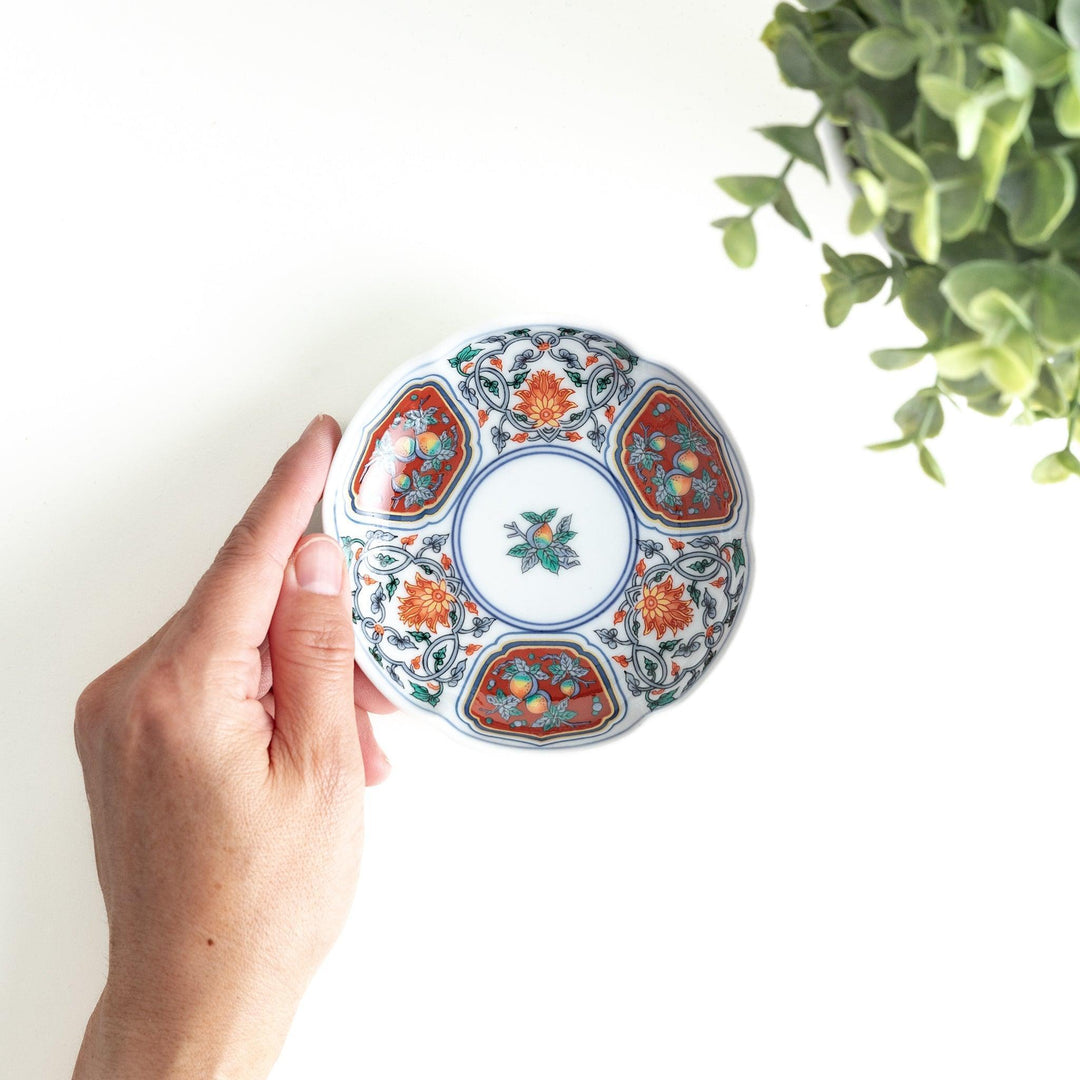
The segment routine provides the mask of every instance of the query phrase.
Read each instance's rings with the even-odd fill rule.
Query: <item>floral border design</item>
[[[601,452],[616,410],[632,393],[636,384],[630,374],[640,359],[611,337],[569,327],[560,327],[555,330],[534,331],[524,328],[492,335],[464,347],[446,362],[462,377],[457,390],[475,407],[481,428],[491,421],[490,437],[498,454],[510,443],[579,441],[585,436],[597,452]],[[512,397],[521,392],[539,362],[548,359],[575,388],[585,391],[585,406],[540,423],[525,413]]]
[[[353,587],[353,623],[361,629],[371,656],[393,682],[405,691],[407,682],[413,698],[435,710],[446,687],[457,687],[466,673],[466,659],[482,647],[478,642],[463,643],[463,638],[483,639],[495,621],[494,617],[482,615],[453,569],[453,561],[443,549],[449,534],[432,534],[422,538],[416,552],[410,550],[419,538],[417,534],[401,537],[381,529],[369,529],[363,537],[341,537],[350,558]],[[391,604],[408,569],[415,568],[424,580],[436,583],[445,599],[447,630],[440,633],[434,619],[428,625],[431,629],[422,629],[420,619],[411,630],[401,616],[403,602],[399,601],[396,621],[402,623],[402,630],[391,625]],[[405,584],[406,603],[410,586]]]
[[[642,554],[613,621],[614,626],[594,629],[595,636],[610,650],[626,649],[610,658],[623,667],[626,687],[634,697],[643,696],[650,711],[671,704],[692,687],[718,655],[724,635],[735,621],[744,592],[748,564],[741,538],[722,541],[710,533],[688,540],[667,540],[674,554],[669,557],[663,544],[649,538],[637,541]],[[701,628],[681,637],[681,631],[691,629],[695,623]],[[655,602],[651,613],[646,605],[650,598]],[[655,645],[643,639],[655,635]],[[662,640],[668,630],[673,637]]]

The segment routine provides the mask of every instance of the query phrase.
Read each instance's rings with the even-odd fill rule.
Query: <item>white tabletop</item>
[[[106,932],[70,725],[80,687],[154,630],[179,605],[281,450],[319,410],[345,421],[389,368],[462,328],[555,314],[615,331],[641,353],[682,368],[713,400],[738,443],[755,487],[756,584],[739,634],[705,687],[621,740],[572,754],[513,752],[456,739],[435,720],[391,715],[377,725],[396,774],[370,796],[367,849],[353,918],[307,996],[274,1078],[551,1077],[1057,1077],[1076,1074],[1080,791],[1076,683],[1080,482],[1046,490],[1029,483],[1030,467],[1062,434],[950,411],[936,451],[950,482],[944,490],[921,476],[912,453],[872,456],[863,444],[893,437],[892,411],[931,375],[875,370],[867,351],[918,340],[898,310],[869,305],[832,333],[821,319],[820,250],[763,212],[758,267],[733,270],[709,221],[731,211],[713,176],[778,169],[780,154],[749,128],[809,118],[813,100],[780,86],[759,35],[767,5],[699,0],[516,0],[86,4],[45,0],[9,14],[1,41],[0,463],[5,504],[0,753],[0,1072],[27,1078],[66,1076],[104,973]],[[848,252],[845,194],[800,168],[792,184],[817,236]]]

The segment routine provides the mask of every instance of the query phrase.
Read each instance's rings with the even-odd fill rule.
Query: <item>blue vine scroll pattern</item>
[[[495,621],[493,617],[483,616],[469,596],[448,554],[443,551],[449,534],[434,534],[423,537],[414,552],[418,535],[399,537],[385,530],[371,529],[362,537],[342,537],[350,557],[353,588],[353,621],[362,631],[370,655],[391,680],[417,700],[435,710],[446,687],[457,687],[466,673],[467,659],[481,648],[480,644],[466,639],[483,639]],[[412,581],[405,579],[415,571]]]
[[[481,427],[491,420],[490,438],[498,454],[510,443],[576,441],[586,438],[598,453],[603,449],[608,429],[617,409],[632,393],[636,384],[630,375],[640,358],[611,337],[570,327],[536,330],[525,328],[494,334],[466,346],[446,362],[462,377],[457,389],[476,409]],[[531,377],[546,369],[561,388],[564,377],[571,392],[580,391],[585,401],[567,406],[567,398],[556,399],[556,407],[549,416],[521,404],[530,392]]]
[[[623,668],[626,687],[634,697],[643,696],[647,706],[652,710],[673,703],[695,684],[716,657],[735,619],[745,591],[747,564],[742,541],[738,538],[725,541],[706,533],[688,541],[668,540],[673,552],[669,557],[665,545],[649,538],[637,541],[642,553],[620,605],[613,615],[614,626],[595,629],[595,635],[609,650],[621,650],[611,658]]]

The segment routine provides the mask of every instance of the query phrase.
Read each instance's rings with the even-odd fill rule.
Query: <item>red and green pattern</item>
[[[619,469],[646,515],[660,524],[697,528],[728,523],[734,519],[740,497],[722,440],[712,426],[683,395],[667,388],[656,388],[646,396],[620,427],[617,437]]]
[[[375,513],[404,521],[411,521],[437,510],[446,500],[468,465],[473,453],[468,429],[450,395],[434,382],[409,385],[374,426],[366,440],[350,483],[350,497],[353,509],[358,513]]]
[[[481,730],[504,732],[532,742],[552,741],[601,729],[607,726],[620,712],[617,698],[598,659],[575,643],[564,640],[535,641],[510,643],[487,662],[463,699],[467,718]]]

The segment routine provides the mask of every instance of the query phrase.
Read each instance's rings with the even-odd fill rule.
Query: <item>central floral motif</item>
[[[399,616],[404,623],[418,630],[422,625],[433,632],[441,625],[450,628],[450,612],[455,600],[445,582],[430,579],[418,574],[414,582],[404,582],[404,596],[399,603]]]
[[[524,542],[514,545],[506,554],[521,559],[521,570],[524,574],[538,564],[557,575],[560,570],[580,565],[578,553],[567,543],[578,534],[570,528],[573,515],[567,515],[560,519],[553,529],[550,523],[558,512],[557,506],[540,514],[533,512],[524,512],[520,515],[530,526],[524,531],[515,523],[505,523],[509,538],[520,537]]]
[[[576,406],[572,391],[562,385],[562,379],[549,371],[541,369],[530,375],[525,387],[516,391],[516,395],[519,400],[516,409],[535,429],[548,428],[559,429],[561,418]]]
[[[649,634],[655,634],[658,639],[669,630],[674,634],[690,625],[693,615],[690,601],[684,598],[685,584],[674,587],[672,574],[666,578],[642,587],[640,600],[635,603],[635,610],[641,611],[645,632]]]

